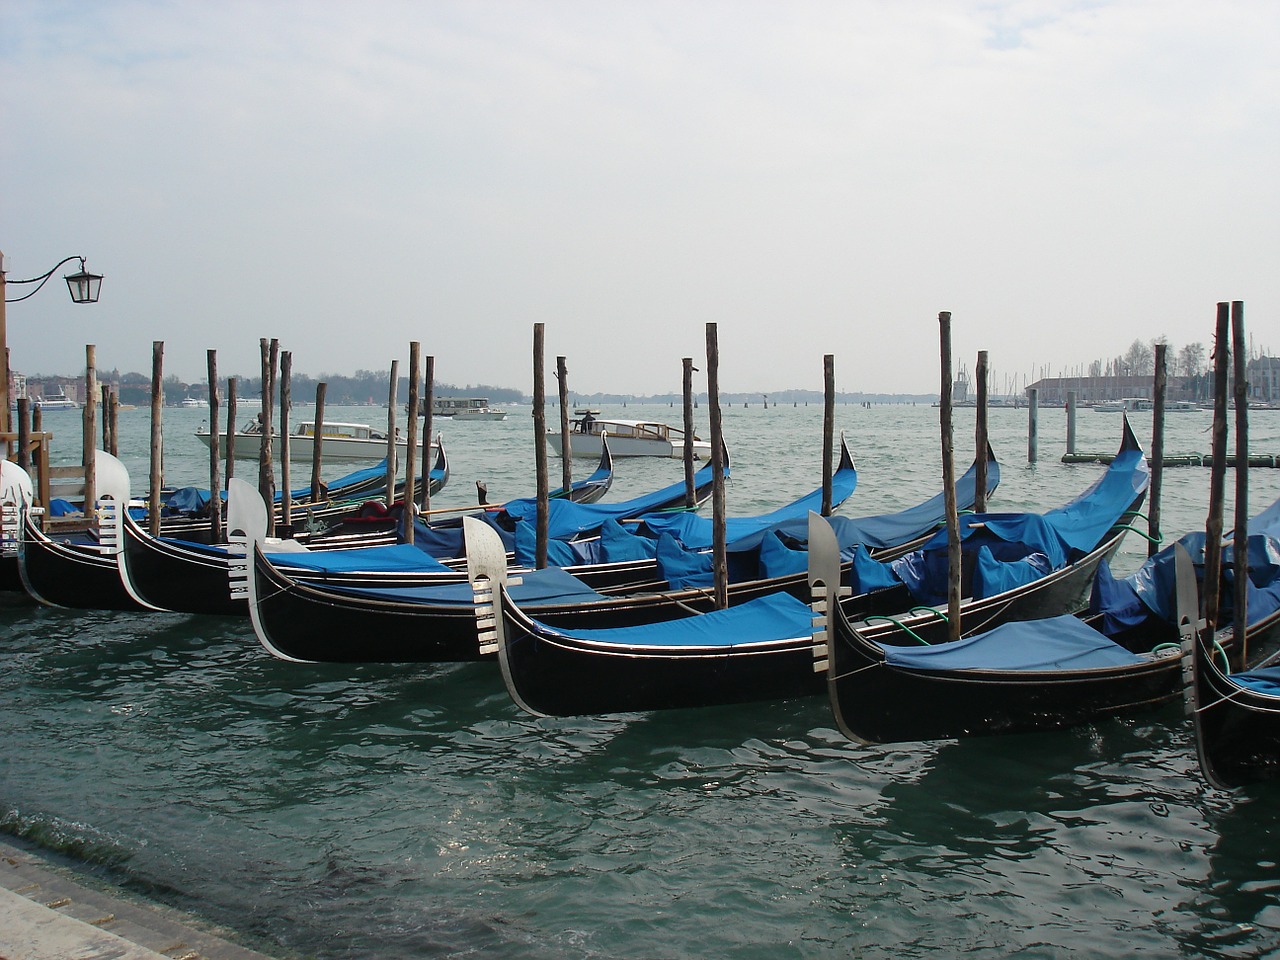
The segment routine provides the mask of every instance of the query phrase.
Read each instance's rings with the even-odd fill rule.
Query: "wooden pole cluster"
[[[960,614],[961,592],[961,548],[955,483],[953,422],[952,417],[952,388],[951,312],[941,312],[939,316],[940,332],[941,378],[940,412],[944,505],[948,538],[948,616],[949,636],[951,640],[959,640],[961,629]]]
[[[220,433],[220,422],[219,417],[220,399],[218,385],[216,350],[210,349],[207,352],[207,378],[209,394],[210,476],[210,498],[209,507],[211,522],[211,543],[223,543],[222,506],[222,487],[218,440]]]
[[[148,529],[153,536],[159,536],[161,523],[161,491],[163,484],[163,429],[162,425],[163,407],[163,367],[164,341],[153,341],[151,385],[151,414]]]
[[[726,516],[724,464],[724,445],[718,381],[718,370],[719,362],[717,325],[713,322],[706,324],[706,338],[709,410],[713,484],[713,558],[715,605],[718,610],[728,607],[728,578],[726,544]]]
[[[549,519],[546,437],[544,353],[545,323],[539,322],[534,324],[533,343],[533,408],[535,452],[536,497],[536,551],[535,568],[541,569],[547,566]]]

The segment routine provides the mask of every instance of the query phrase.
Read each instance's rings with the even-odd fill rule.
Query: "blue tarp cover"
[[[807,523],[808,513],[821,511],[823,491],[819,488],[810,493],[769,513],[755,516],[726,518],[726,541],[734,543],[741,549],[757,547],[765,534],[784,521],[797,520]],[[654,536],[664,532],[672,534],[688,549],[709,549],[713,546],[714,524],[712,519],[689,512],[641,517],[643,524]],[[840,505],[853,493],[857,483],[857,469],[846,467],[835,472],[832,477],[832,508]]]
[[[398,544],[389,546],[369,547],[344,550],[275,553],[267,554],[273,565],[286,570],[290,568],[333,573],[360,572],[447,572],[451,570],[412,544]]]
[[[844,559],[851,559],[858,544],[871,549],[882,549],[907,543],[937,529],[945,520],[945,496],[940,493],[930,499],[898,513],[855,518],[836,516],[828,518],[834,531]],[[962,510],[971,508],[976,499],[977,469],[976,463],[956,482],[957,507]],[[790,541],[807,543],[808,530],[807,516],[774,524],[773,531]],[[727,548],[730,552],[749,549],[757,544],[764,533],[730,542]],[[992,458],[988,463],[988,488],[993,491],[1000,480],[999,464]]]
[[[1115,578],[1107,568],[1101,568],[1094,584],[1089,610],[1104,615],[1102,630],[1110,634],[1136,626],[1152,615],[1169,624],[1176,622],[1176,580],[1174,548],[1171,544],[1146,560],[1138,570],[1124,578]],[[1254,624],[1276,609],[1280,587],[1280,503],[1280,499],[1249,521],[1248,564],[1251,586],[1248,592],[1248,621]],[[1196,530],[1176,541],[1187,549],[1196,567],[1198,578],[1203,579],[1205,533]],[[1234,582],[1234,547],[1224,549],[1222,561],[1224,582]],[[1229,615],[1232,598],[1231,590],[1223,590],[1223,616]]]
[[[643,496],[616,503],[582,504],[560,499],[550,501],[548,534],[551,539],[566,540],[579,535],[597,530],[606,519],[624,520],[657,510],[663,505],[683,497],[685,486],[684,480]],[[536,522],[536,501],[512,501],[504,507],[515,521]],[[711,483],[711,465],[706,465],[695,474],[695,486],[701,487]]]
[[[1142,660],[1075,617],[1065,615],[1053,618],[1004,624],[990,631],[957,641],[928,646],[883,647],[886,663],[897,667],[929,671],[958,670],[1043,671],[1075,670],[1136,664]]]
[[[550,567],[544,569],[522,573],[520,584],[508,587],[508,593],[513,601],[522,606],[531,606],[594,601],[604,599],[603,595],[592,589],[576,577],[558,568]],[[358,587],[328,588],[335,592],[375,598],[431,605],[468,606],[473,604],[473,592],[469,581],[452,584],[396,588]]]
[[[1230,679],[1238,685],[1263,694],[1280,697],[1280,667],[1266,667],[1231,675]]]
[[[565,631],[543,624],[540,628],[549,635],[576,638],[594,643],[633,647],[727,648],[808,637],[812,630],[812,611],[808,605],[788,594],[780,593],[756,599],[738,606],[672,621],[619,628]]]

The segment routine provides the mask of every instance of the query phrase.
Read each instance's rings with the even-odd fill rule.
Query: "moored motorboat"
[[[500,421],[506,419],[507,411],[491,406],[489,399],[484,397],[435,397],[433,404],[433,416],[447,418],[459,421]]]
[[[386,435],[365,424],[360,423],[324,421],[322,428],[321,441],[322,456],[325,461],[342,460],[377,460],[388,455],[388,441]],[[289,435],[289,460],[312,461],[316,436],[316,423],[302,420]],[[262,428],[260,420],[256,419],[248,422],[235,433],[235,459],[259,459],[261,450]],[[202,424],[194,434],[207,447],[212,445],[208,424]],[[225,457],[227,449],[227,434],[220,431],[217,438],[218,456]],[[273,432],[271,440],[272,457],[280,459],[281,437]],[[394,446],[401,457],[407,449],[408,440],[397,434]]]
[[[597,456],[600,452],[602,436],[607,435],[614,455],[620,457],[647,456],[683,459],[686,441],[683,430],[662,422],[599,417],[598,411],[578,410],[570,425],[569,444],[573,456]],[[694,458],[704,460],[711,457],[711,444],[694,435],[691,439]],[[563,434],[557,430],[548,430],[547,442],[558,456],[563,454]]]

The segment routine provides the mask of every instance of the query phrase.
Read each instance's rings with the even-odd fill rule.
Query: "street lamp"
[[[84,256],[73,256],[65,258],[44,274],[27,280],[6,281],[3,254],[0,252],[0,362],[3,366],[0,376],[0,433],[8,433],[11,429],[9,391],[9,370],[5,307],[5,303],[22,301],[35,295],[59,268],[74,260],[79,260],[79,271],[64,276],[72,301],[76,303],[97,303],[103,276],[86,272]],[[8,282],[16,285],[37,284],[34,288],[21,296],[10,299],[6,295]]]

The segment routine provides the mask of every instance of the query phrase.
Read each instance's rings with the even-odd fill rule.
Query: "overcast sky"
[[[85,343],[96,343],[100,368],[149,371],[152,340],[165,340],[165,373],[202,381],[207,348],[217,348],[220,373],[257,374],[259,337],[278,337],[302,374],[407,368],[408,341],[420,340],[441,381],[531,387],[532,325],[545,321],[548,367],[565,354],[574,391],[678,391],[684,355],[705,368],[705,323],[718,323],[722,390],[822,389],[822,355],[832,352],[841,391],[937,392],[939,311],[951,310],[956,365],[989,350],[993,387],[1119,355],[1136,338],[1210,342],[1217,300],[1244,299],[1254,345],[1280,348],[1280,8],[1271,0],[721,2],[482,2],[84,2],[6,0],[0,8],[0,240],[10,281],[38,275],[72,253],[106,276],[98,306],[72,306],[61,280],[7,311],[13,369],[32,374],[82,370]]]

